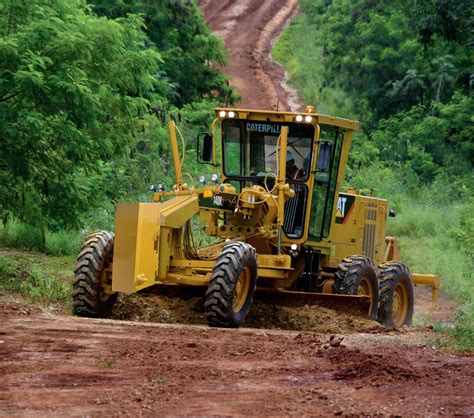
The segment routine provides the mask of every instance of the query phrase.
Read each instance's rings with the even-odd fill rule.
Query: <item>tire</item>
[[[332,289],[333,293],[351,295],[366,295],[371,296],[371,303],[369,315],[369,319],[376,320],[379,303],[379,286],[377,276],[377,272],[372,262],[368,257],[355,255],[343,259],[339,265],[334,277],[334,281]]]
[[[400,327],[406,325],[411,325],[414,311],[414,287],[410,271],[407,266],[401,263],[392,262],[388,262],[379,267],[380,298],[378,314],[378,321],[382,324],[388,327]]]
[[[73,300],[73,312],[75,315],[91,317],[105,317],[110,316],[117,294],[104,294],[104,286],[111,286],[111,270],[107,268],[111,266],[113,254],[114,234],[106,231],[97,231],[88,236],[85,241],[78,256],[75,271],[72,296]]]
[[[252,302],[256,286],[257,276],[257,258],[255,249],[249,244],[241,242],[234,242],[224,247],[216,262],[209,284],[206,294],[205,309],[205,315],[210,326],[220,327],[237,328],[242,324]]]

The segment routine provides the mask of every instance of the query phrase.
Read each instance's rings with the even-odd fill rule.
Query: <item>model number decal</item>
[[[214,195],[213,197],[213,201],[214,205],[219,206],[223,206],[223,196],[219,195]]]

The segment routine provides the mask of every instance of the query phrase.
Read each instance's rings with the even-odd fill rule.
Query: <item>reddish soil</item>
[[[222,70],[232,77],[231,84],[235,86],[237,91],[243,98],[239,104],[241,108],[295,111],[304,109],[296,91],[286,84],[287,74],[282,66],[272,61],[271,52],[274,43],[283,29],[297,12],[298,0],[275,0],[271,1],[251,0],[241,0],[237,1],[227,0],[216,1],[208,0],[201,0],[200,7],[205,16],[206,21],[216,35],[222,38],[226,47],[230,49],[231,53],[230,63]]]
[[[293,331],[245,329],[229,330],[208,328],[204,326],[152,324],[53,316],[20,306],[0,306],[0,416],[76,416],[131,415],[206,416],[359,415],[474,415],[474,356],[445,353],[431,347],[426,338],[430,331],[424,328],[393,331],[378,328],[366,333],[335,335]]]

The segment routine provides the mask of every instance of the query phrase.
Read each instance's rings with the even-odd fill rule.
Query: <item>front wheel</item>
[[[73,284],[73,312],[75,315],[91,317],[106,317],[111,314],[112,308],[118,294],[110,292],[111,284],[112,264],[114,240],[114,234],[106,231],[96,231],[86,238],[78,256]]]
[[[334,275],[333,292],[337,294],[358,295],[362,295],[369,296],[371,301],[369,319],[375,320],[377,316],[377,312],[379,301],[379,290],[376,270],[372,262],[368,257],[355,255],[343,259]]]
[[[411,325],[414,311],[414,288],[411,274],[407,266],[401,263],[391,262],[387,262],[379,267],[380,296],[380,300],[378,316],[378,321],[384,325],[390,327],[400,327],[406,325]]]
[[[257,275],[257,256],[254,248],[247,243],[239,242],[235,242],[224,247],[222,252],[219,256],[210,279],[208,289],[206,293],[205,310],[205,315],[210,326],[238,328],[241,325],[251,305],[256,285]]]

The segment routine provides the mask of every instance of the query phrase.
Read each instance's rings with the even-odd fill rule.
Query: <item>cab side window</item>
[[[309,232],[310,239],[318,240],[329,235],[330,224],[337,183],[337,177],[343,141],[343,134],[337,128],[321,125],[321,131],[318,143],[318,152],[313,195],[311,206],[311,214]]]

